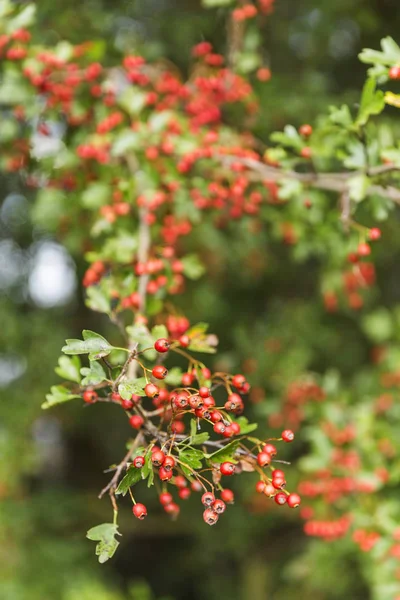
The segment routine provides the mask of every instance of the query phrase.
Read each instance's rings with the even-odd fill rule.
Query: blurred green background
[[[336,545],[306,538],[297,514],[284,519],[275,510],[263,511],[254,499],[252,482],[237,490],[242,499],[213,530],[204,526],[199,515],[198,499],[191,498],[177,523],[165,519],[154,498],[148,497],[150,517],[145,523],[132,522],[128,502],[121,512],[121,547],[112,561],[100,567],[94,555],[94,544],[83,537],[89,527],[109,519],[108,500],[97,501],[97,494],[108,478],[101,472],[118,459],[128,431],[125,419],[104,403],[89,411],[73,404],[42,414],[40,406],[47,389],[56,379],[52,369],[65,338],[78,336],[83,327],[107,333],[108,322],[85,310],[79,285],[85,266],[80,256],[70,256],[59,244],[34,228],[30,220],[30,199],[14,174],[1,180],[0,235],[0,393],[0,598],[7,600],[188,600],[285,600],[295,596],[300,600],[366,600],[373,597],[368,577],[351,541]],[[325,315],[318,294],[318,264],[294,264],[287,249],[267,243],[262,231],[255,234],[239,224],[240,236],[208,230],[198,232],[199,243],[210,274],[179,302],[191,321],[208,321],[221,340],[219,360],[231,370],[249,366],[248,359],[256,359],[254,382],[265,388],[265,374],[274,366],[284,384],[308,368],[320,373],[333,366],[348,380],[366,364],[370,346],[354,319]],[[312,120],[330,104],[356,101],[366,73],[356,56],[363,46],[377,47],[381,36],[397,34],[400,14],[397,0],[297,0],[277,0],[275,11],[264,30],[263,53],[274,74],[270,83],[260,88],[263,117],[258,130],[263,138],[289,121],[296,125]],[[225,50],[224,11],[205,11],[195,0],[64,0],[60,2],[41,0],[38,4],[37,38],[51,45],[64,37],[76,43],[89,39],[108,40],[118,53],[122,49],[143,51],[149,58],[167,56],[184,71],[188,68],[191,46],[204,39],[212,41],[218,50]],[[400,290],[395,275],[398,250],[380,258],[384,302],[389,305],[400,301]],[[264,342],[282,336],[291,350],[274,360]],[[269,395],[254,407],[255,418],[267,419]],[[306,440],[295,448],[299,456],[308,449]]]

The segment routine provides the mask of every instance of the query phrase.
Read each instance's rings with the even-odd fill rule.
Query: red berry
[[[132,428],[133,427],[135,429],[139,429],[143,426],[144,422],[144,419],[139,415],[134,415],[130,417],[129,422]]]
[[[371,241],[375,241],[381,238],[381,230],[378,228],[371,228],[369,232],[369,237]]]
[[[166,457],[165,456],[164,452],[160,450],[156,450],[158,451],[153,452],[151,458],[152,464],[156,467],[160,467],[164,462]]]
[[[188,406],[189,402],[189,398],[187,392],[181,392],[172,398],[174,405],[178,408],[184,408]]]
[[[220,499],[216,499],[214,503],[212,505],[213,510],[218,514],[222,514],[225,510],[226,508],[226,504]]]
[[[226,428],[222,421],[218,421],[220,422],[215,423],[213,427],[213,429],[215,433],[223,435],[225,431]]]
[[[232,385],[237,388],[240,389],[246,382],[245,376],[241,374],[237,374],[232,377]]]
[[[215,501],[215,496],[211,492],[207,492],[203,494],[201,500],[202,504],[207,507],[211,506]]]
[[[293,441],[295,436],[294,435],[293,431],[289,430],[284,430],[281,435],[283,441],[287,442],[288,443]]]
[[[291,508],[295,508],[299,506],[301,502],[301,497],[296,493],[291,493],[287,498],[287,503]]]
[[[191,494],[191,491],[189,487],[184,487],[186,488],[180,488],[178,492],[178,496],[183,500],[185,500],[189,498]]]
[[[197,480],[193,480],[191,483],[191,487],[192,491],[197,492],[199,492],[203,490],[201,483]]]
[[[191,408],[196,409],[197,409],[202,407],[204,403],[202,398],[198,395],[194,395],[189,398],[189,404]]]
[[[360,243],[357,250],[359,256],[363,256],[361,257],[367,256],[371,254],[371,250],[370,246],[366,243]]]
[[[171,515],[171,516],[175,517],[179,514],[180,510],[180,506],[173,502],[170,503],[164,506],[164,509],[166,513]]]
[[[207,508],[204,512],[203,514],[203,518],[205,522],[211,526],[215,524],[218,520],[219,516],[218,516],[217,512],[214,511],[213,508]]]
[[[229,425],[225,427],[225,431],[223,432],[223,436],[227,438],[234,436],[235,434],[234,428],[232,428],[232,425]]]
[[[161,365],[157,365],[153,367],[152,372],[153,377],[154,377],[161,380],[165,378],[168,374],[168,370],[163,366]]]
[[[265,452],[262,452],[257,455],[257,461],[260,467],[265,467],[263,466],[269,465],[272,459],[271,455]]]
[[[303,124],[305,125],[300,126],[299,131],[300,134],[305,137],[309,137],[312,134],[313,130],[312,126],[308,124]]]
[[[131,410],[134,405],[134,403],[132,400],[128,399],[129,400],[122,399],[121,401],[121,405],[124,410]]]
[[[165,338],[161,338],[155,341],[154,347],[158,353],[164,353],[168,351],[170,347],[170,341]]]
[[[210,415],[210,419],[213,423],[217,423],[221,421],[222,420],[222,416],[220,412],[216,410],[213,410]],[[215,432],[215,429],[214,430]]]
[[[236,422],[232,422],[230,425],[230,427],[235,435],[239,435],[241,430],[240,425]]]
[[[160,503],[164,506],[171,503],[173,499],[172,495],[171,494],[167,492],[162,492],[159,497]]]
[[[282,493],[277,493],[274,498],[275,502],[279,505],[283,505],[287,502],[287,498],[286,494]]]
[[[286,482],[284,478],[273,477],[272,484],[275,489],[282,489],[286,486]]]
[[[159,470],[159,474],[160,480],[165,482],[170,480],[172,478],[173,474],[172,470],[168,470],[163,467],[162,466]]]
[[[158,396],[159,394],[159,387],[152,383],[147,383],[144,389],[146,396],[150,398],[154,398]]]
[[[210,395],[210,391],[208,387],[204,386],[202,386],[201,388],[200,386],[199,393],[200,397],[204,399],[209,397]]]
[[[232,476],[235,472],[236,468],[235,464],[227,461],[223,462],[220,466],[220,471],[222,475],[228,476]]]
[[[181,346],[185,348],[189,346],[190,344],[190,340],[189,336],[185,335],[183,335],[179,338],[179,342]]]
[[[312,155],[312,152],[310,147],[307,146],[302,148],[300,153],[301,157],[306,159],[310,159]]]
[[[98,400],[98,395],[96,391],[92,390],[85,390],[83,393],[83,398],[84,402],[90,404],[96,402],[97,398]]]
[[[271,444],[267,443],[268,444],[265,444],[263,448],[263,452],[265,452],[271,455],[272,457],[277,455],[277,450],[275,446]]]
[[[221,498],[225,503],[229,504],[233,504],[234,502],[234,492],[231,490],[226,488],[221,491]]]
[[[164,469],[168,470],[172,470],[175,466],[176,462],[174,458],[170,455],[168,455],[167,457],[166,455],[163,465]]]
[[[261,493],[263,493],[265,489],[266,485],[264,481],[260,480],[256,482],[256,492]]]
[[[187,387],[192,385],[193,381],[194,381],[194,377],[192,373],[184,373],[182,376],[182,385]]]
[[[120,402],[122,399],[119,393],[115,392],[114,391],[111,395],[112,400],[116,402]]]
[[[389,78],[393,80],[398,79],[400,78],[400,67],[396,66],[389,68]]]
[[[174,482],[177,487],[182,488],[180,487],[185,487],[187,486],[187,482],[185,478],[181,475],[177,475],[175,478]]]
[[[132,507],[132,511],[135,517],[139,519],[139,520],[143,520],[147,515],[147,510],[146,506],[140,503],[137,503]]]
[[[274,487],[271,483],[269,483],[265,485],[264,491],[263,491],[266,496],[270,498],[274,496],[276,492],[276,491]]]
[[[142,456],[138,456],[134,458],[133,463],[134,467],[138,468],[142,468],[144,466],[145,462],[145,458]]]
[[[272,477],[275,478],[283,478],[285,477],[285,473],[281,470],[279,469],[275,469],[272,474]]]

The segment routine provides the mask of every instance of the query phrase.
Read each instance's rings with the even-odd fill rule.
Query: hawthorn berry
[[[139,415],[132,415],[129,420],[129,422],[132,428],[136,429],[140,429],[143,425],[144,423],[144,419]]]
[[[369,238],[371,241],[375,241],[381,238],[381,230],[378,228],[371,228],[369,232]]]
[[[237,374],[232,377],[232,385],[237,388],[240,389],[246,382],[246,378],[241,374]]]
[[[400,79],[400,67],[398,66],[394,66],[389,69],[389,78],[393,80]]]
[[[279,505],[282,505],[286,504],[287,500],[287,497],[285,493],[277,493],[274,497],[275,502]]]
[[[220,471],[222,475],[228,476],[232,476],[235,472],[236,468],[236,466],[233,462],[226,461],[220,464]]]
[[[272,484],[273,483],[267,483],[263,491],[264,495],[265,495],[270,498],[271,498],[275,495],[276,491],[276,490]]]
[[[204,506],[209,507],[215,502],[215,495],[210,492],[205,492],[202,496],[201,501]]]
[[[135,517],[139,519],[139,520],[143,520],[147,515],[147,510],[146,506],[141,503],[137,503],[132,507],[132,511]]]
[[[168,481],[172,478],[173,474],[172,470],[167,470],[166,468],[162,467],[159,470],[159,476],[160,480],[164,482]]]
[[[199,396],[204,399],[208,398],[210,396],[210,392],[209,388],[205,386],[201,386],[199,389]]]
[[[160,503],[164,506],[171,503],[173,499],[172,495],[168,492],[162,492],[159,497]]]
[[[179,337],[179,343],[182,347],[187,348],[190,344],[190,340],[189,336],[185,335],[183,335]]]
[[[85,390],[83,393],[83,399],[85,403],[90,404],[91,404],[97,401],[98,397],[98,395],[96,391],[92,390]]]
[[[168,470],[172,470],[175,467],[176,463],[175,459],[170,455],[167,455],[164,460],[163,465],[164,469]]]
[[[219,421],[214,424],[213,429],[215,433],[223,435],[226,429],[226,427],[222,421]]]
[[[121,399],[121,405],[124,410],[128,410],[127,411],[132,409],[134,405],[134,403],[132,400],[128,399]]]
[[[222,514],[226,509],[226,504],[220,499],[216,499],[214,503],[212,505],[213,510],[218,514]]]
[[[152,463],[155,467],[159,467],[163,465],[164,462],[166,457],[163,451],[159,450],[156,450],[156,451],[152,453],[151,459]]]
[[[144,466],[145,462],[145,458],[142,456],[138,456],[134,458],[133,463],[134,467],[138,468],[142,468]]]
[[[291,493],[287,498],[287,503],[291,508],[295,508],[299,506],[301,502],[301,497],[296,493]]]
[[[221,491],[221,499],[227,504],[233,504],[234,502],[234,492],[231,490],[227,488],[226,488]]]
[[[306,146],[307,147],[303,147],[300,152],[301,157],[306,159],[310,159],[312,155],[312,151],[310,147]]]
[[[175,478],[174,482],[177,487],[186,487],[187,485],[187,480],[181,475],[177,475]]]
[[[156,351],[160,353],[164,353],[168,351],[170,347],[170,341],[165,338],[160,338],[154,343],[154,347]]]
[[[276,489],[282,489],[286,486],[286,482],[284,478],[278,477],[274,477],[272,480],[272,486]]]
[[[166,378],[165,377],[168,375],[168,370],[162,365],[157,365],[153,367],[152,372],[153,377],[154,377],[161,380]]]
[[[180,509],[179,505],[174,502],[172,502],[170,503],[165,505],[164,508],[165,512],[168,514],[176,518],[180,511]]]
[[[257,461],[260,467],[263,467],[270,464],[272,459],[271,455],[266,452],[263,451],[257,455]]]
[[[192,491],[197,492],[199,492],[203,490],[201,483],[196,479],[191,482],[191,487]]]
[[[158,386],[152,383],[147,383],[144,389],[146,396],[150,398],[154,398],[158,396],[160,391],[158,387]]]
[[[191,494],[191,491],[189,487],[184,487],[186,488],[180,488],[178,492],[178,496],[183,500],[185,500],[189,498]]]
[[[211,526],[215,524],[218,520],[219,516],[217,512],[212,509],[214,508],[208,507],[203,513],[203,518],[205,522],[206,523]]]
[[[287,443],[291,442],[293,441],[295,436],[294,435],[293,431],[289,430],[284,430],[281,435],[283,441]]]
[[[266,443],[263,448],[263,452],[265,452],[271,455],[272,457],[277,455],[277,450],[275,446],[269,443]]]
[[[261,493],[263,493],[266,485],[264,481],[260,480],[256,482],[256,492]]]
[[[358,245],[357,251],[358,255],[362,257],[363,257],[367,256],[371,254],[371,250],[370,246],[366,243],[362,243]]]
[[[302,124],[304,125],[300,126],[299,131],[300,134],[305,137],[309,137],[312,134],[313,130],[312,126],[308,124]]]

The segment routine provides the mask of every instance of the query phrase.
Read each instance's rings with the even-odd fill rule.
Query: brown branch
[[[118,511],[115,498],[115,492],[118,486],[119,479],[123,470],[126,466],[134,452],[140,445],[142,441],[142,435],[143,434],[139,433],[133,442],[130,448],[122,460],[118,465],[112,478],[108,484],[103,488],[99,494],[98,498],[101,499],[108,491],[114,510]]]

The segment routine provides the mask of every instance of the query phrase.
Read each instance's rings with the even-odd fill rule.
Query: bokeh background
[[[14,175],[1,179],[0,206],[0,598],[7,600],[186,600],[285,600],[289,598],[323,600],[372,599],[371,583],[353,542],[329,543],[305,537],[298,514],[283,518],[275,508],[267,510],[253,494],[253,482],[236,489],[242,499],[215,528],[205,528],[199,515],[198,499],[190,499],[177,522],[169,522],[149,495],[150,518],[143,523],[133,522],[128,502],[121,512],[120,527],[124,534],[117,555],[103,567],[96,562],[93,543],[83,537],[88,528],[109,519],[108,500],[98,501],[96,496],[108,477],[101,472],[119,458],[128,432],[125,419],[105,403],[88,410],[73,404],[43,414],[40,407],[47,389],[57,380],[52,369],[65,338],[78,336],[83,327],[107,334],[108,322],[85,309],[79,284],[86,265],[81,258],[34,224],[30,200]],[[353,318],[325,314],[318,291],[318,263],[295,263],[287,247],[268,242],[263,232],[243,230],[229,238],[209,226],[200,230],[192,243],[201,253],[209,274],[180,301],[181,309],[193,322],[207,320],[220,339],[219,363],[231,370],[244,369],[258,390],[250,410],[267,431],[269,416],[280,408],[280,391],[305,370],[323,374],[327,368],[349,380],[368,363],[371,342]],[[366,70],[356,57],[362,47],[377,47],[381,36],[398,34],[400,13],[397,0],[277,0],[276,8],[265,29],[264,53],[273,74],[271,81],[260,89],[262,116],[257,134],[266,141],[268,134],[290,122],[296,125],[311,121],[329,105],[357,101]],[[76,44],[90,38],[113,45],[116,57],[122,49],[135,49],[151,58],[166,56],[184,72],[188,69],[191,46],[205,38],[223,52],[225,44],[224,12],[217,10],[205,11],[195,0],[39,0],[34,36],[50,45],[65,37]],[[396,264],[399,252],[394,243],[393,251],[380,256],[380,290],[388,307],[400,301]],[[300,437],[292,456],[291,481],[297,482],[296,460],[308,450],[307,437]],[[318,417],[314,414],[312,427],[318,428]]]

